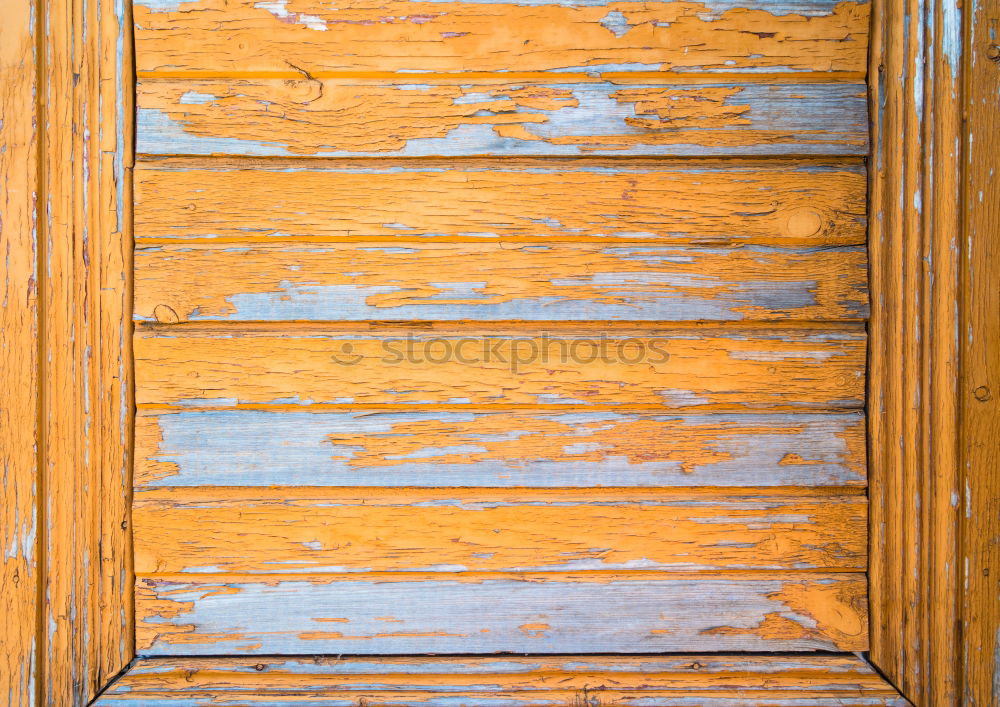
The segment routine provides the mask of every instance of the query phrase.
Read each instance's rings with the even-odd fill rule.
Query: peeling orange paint
[[[177,10],[153,10],[138,1],[135,8],[138,71],[282,72],[286,74],[344,71],[526,72],[623,65],[654,71],[684,70],[865,71],[869,4],[843,1],[824,15],[771,14],[764,3],[718,11],[703,3],[683,1],[655,3],[615,2],[572,5],[524,3],[423,2],[340,0],[334,8],[314,0],[287,0],[276,13],[278,3],[214,0],[181,3]]]
[[[273,501],[269,491],[227,493],[222,489],[206,493],[176,489],[139,493],[133,507],[137,531],[136,570],[139,574],[185,572],[213,564],[221,571],[246,574],[322,571],[331,567],[360,571],[419,571],[441,566],[442,570],[483,571],[541,569],[646,567],[652,569],[719,568],[818,568],[861,569],[865,568],[866,506],[863,496],[810,498],[713,496],[687,498],[683,495],[593,490],[566,492],[537,489],[530,493],[465,491],[446,496],[439,491],[403,492],[382,488],[377,498],[308,494],[287,489],[284,502]],[[242,548],[237,556],[228,550]]]
[[[866,342],[865,180],[867,3],[845,2],[783,14],[766,6],[716,8],[700,2],[549,4],[345,0],[335,8],[310,0],[195,0],[172,8],[136,2],[139,148],[135,313],[137,490],[134,505],[140,646],[157,651],[297,651],[444,652],[573,649],[658,652],[686,646],[759,650],[865,650],[867,553],[863,415]],[[295,415],[303,435],[271,432],[268,461],[213,469],[225,455],[256,454],[272,415]],[[545,468],[580,468],[574,488],[495,487],[532,465],[532,484]],[[722,475],[753,463],[802,485],[733,490]],[[630,481],[665,464],[691,488],[602,487],[605,472]],[[280,487],[284,447],[315,465],[308,482]],[[817,415],[855,420],[825,432],[826,447],[795,443]],[[616,356],[566,354],[593,339],[609,343]],[[438,488],[391,483],[417,468],[432,476]],[[560,683],[569,701],[591,701],[588,683]],[[245,610],[265,602],[288,603],[282,619]],[[472,360],[454,347],[460,339],[477,347]],[[842,486],[819,478],[847,469]],[[418,346],[393,358],[393,344]],[[763,412],[761,423],[733,419]]]
[[[528,624],[523,624],[518,627],[521,631],[523,633],[528,636],[542,637],[550,627],[548,624],[542,623],[526,623]]]
[[[495,145],[481,137],[473,139],[477,126],[518,128],[507,136],[528,135],[543,139],[531,152],[570,155],[631,150],[638,154],[670,153],[669,146],[687,146],[680,154],[773,153],[773,146],[786,146],[782,151],[862,155],[867,147],[867,134],[860,120],[866,94],[863,84],[819,88],[813,83],[798,89],[819,92],[814,99],[773,93],[762,94],[755,85],[662,87],[611,91],[610,85],[586,78],[555,89],[533,81],[422,84],[354,79],[319,79],[143,80],[137,87],[140,151],[156,154],[176,149],[180,133],[192,140],[178,149],[191,152],[254,153],[281,155],[474,155],[524,152],[524,145]],[[818,115],[806,128],[769,105],[778,98]],[[833,120],[819,121],[828,99],[824,92],[846,106]],[[630,116],[598,108],[605,95],[636,113]],[[226,147],[211,148],[219,138]],[[198,139],[207,140],[203,151]]]
[[[703,245],[848,246],[865,244],[865,174],[855,165],[830,166],[817,170],[790,161],[750,162],[691,161],[673,166],[654,160],[632,159],[625,163],[577,157],[572,163],[542,159],[466,160],[460,163],[444,160],[385,160],[383,169],[373,173],[341,160],[268,162],[270,168],[245,166],[216,158],[211,169],[201,161],[177,159],[138,165],[136,179],[136,237],[142,245],[211,243],[245,246],[261,241],[292,242],[417,239],[483,243],[496,240],[540,243],[597,241],[607,243],[630,240],[652,244]]]
[[[572,358],[573,345],[585,352],[600,351],[600,332],[592,329],[562,330],[547,338],[487,335],[481,331],[441,330],[416,336],[403,330],[394,340],[389,332],[376,336],[360,333],[317,337],[242,328],[224,336],[138,331],[135,340],[137,402],[141,405],[220,399],[267,405],[296,395],[315,402],[369,404],[550,405],[653,405],[663,409],[698,408],[725,405],[761,410],[784,405],[800,408],[855,408],[863,400],[865,339],[861,331],[735,331],[631,330],[619,327],[607,344],[609,352],[628,345],[627,356]],[[512,366],[518,347],[529,349],[533,344],[537,353],[522,366]],[[418,350],[420,357],[397,356],[389,339]],[[464,339],[465,359],[445,355]],[[645,352],[641,365],[632,362],[641,346]]]
[[[626,124],[646,129],[704,128],[723,128],[735,125],[747,125],[752,122],[743,116],[750,110],[750,105],[728,105],[725,100],[739,95],[741,89],[734,87],[710,87],[706,88],[660,89],[648,88],[616,91],[611,97],[620,102],[634,103],[639,117],[625,117]],[[644,117],[651,114],[656,117]]]
[[[158,318],[163,307],[172,313],[166,324],[196,316],[202,319],[258,319],[253,309],[242,313],[234,301],[268,302],[267,297],[327,302],[326,309],[315,304],[303,318],[336,319],[340,308],[353,312],[367,308],[370,317],[401,318],[398,308],[407,308],[405,318],[419,320],[447,316],[440,311],[445,305],[471,317],[496,305],[521,303],[522,317],[554,319],[576,315],[565,310],[571,303],[594,318],[630,317],[637,319],[649,316],[643,307],[659,306],[660,320],[670,319],[673,312],[711,312],[713,317],[735,320],[807,319],[820,320],[861,318],[866,310],[866,259],[863,250],[777,253],[748,249],[703,253],[695,249],[667,249],[645,245],[610,247],[590,244],[564,245],[556,249],[530,245],[411,243],[399,239],[393,252],[378,242],[324,246],[255,245],[235,250],[228,246],[190,245],[164,246],[136,253],[135,314],[142,318]],[[783,293],[789,293],[784,307],[777,306]],[[558,303],[563,314],[552,312]]]

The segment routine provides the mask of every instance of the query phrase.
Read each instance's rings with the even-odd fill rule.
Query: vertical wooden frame
[[[1000,105],[1000,3],[947,0],[875,0],[870,69],[874,147],[870,200],[870,236],[872,303],[869,386],[871,505],[871,661],[916,705],[1000,705],[1000,637],[996,571],[1000,522],[997,461],[1000,451],[995,394],[1000,354],[996,323],[1000,297],[997,275],[1000,262],[998,114]]]
[[[963,41],[968,48],[963,57],[963,108],[966,121],[962,209],[964,243],[960,271],[960,331],[962,368],[959,389],[961,431],[962,525],[959,555],[964,571],[960,605],[962,641],[959,669],[963,677],[960,699],[970,705],[1000,704],[1000,325],[1000,127],[1000,1],[978,0],[971,4]]]
[[[10,0],[0,12],[0,145],[0,176],[0,249],[3,253],[0,433],[3,491],[0,602],[8,619],[0,627],[0,699],[11,705],[83,705],[129,665],[133,655],[129,529],[131,403],[130,382],[130,203],[132,87],[128,0]],[[1000,264],[1000,149],[996,125],[1000,102],[1000,1],[874,0],[870,73],[874,146],[871,179],[872,322],[870,359],[871,555],[871,661],[916,705],[1000,704],[997,582],[1000,577],[998,447]]]
[[[2,170],[6,191],[0,225],[6,262],[3,307],[3,401],[4,560],[0,592],[5,602],[0,693],[11,705],[84,705],[130,662],[133,656],[129,527],[131,406],[130,393],[130,195],[132,98],[130,23],[125,0],[16,0],[3,4],[0,43],[3,60]]]
[[[921,0],[882,0],[873,33],[871,76],[874,147],[870,202],[870,253],[873,308],[870,345],[869,398],[871,506],[870,573],[872,659],[909,698],[928,704],[954,704],[954,684],[950,681],[957,644],[957,594],[961,569],[955,561],[960,486],[958,460],[958,312],[956,307],[959,273],[961,78],[950,52],[961,46],[960,9],[953,1],[925,3]]]

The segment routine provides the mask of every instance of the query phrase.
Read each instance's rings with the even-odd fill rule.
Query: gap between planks
[[[758,497],[817,498],[843,496],[865,496],[868,490],[862,486],[833,486],[713,487],[700,486],[648,487],[598,486],[553,488],[524,486],[496,487],[477,487],[440,485],[432,487],[340,486],[288,486],[281,489],[282,500],[314,500],[318,498],[357,498],[369,495],[382,501],[393,496],[439,498],[451,491],[459,493],[466,502],[487,502],[502,497],[524,497],[540,501],[550,498],[583,497],[611,502],[644,499],[659,499],[670,500],[695,496],[723,499],[735,497],[740,499]],[[238,500],[265,501],[274,499],[274,487],[231,486],[153,487],[136,489],[136,500],[160,500],[170,498],[225,500],[228,493]]]
[[[193,405],[161,403],[137,403],[136,408],[143,411],[176,412],[189,412],[231,410],[261,410],[271,412],[313,412],[370,410],[372,415],[383,411],[430,412],[503,412],[510,411],[551,412],[568,411],[579,412],[582,406],[572,403],[566,404],[548,403],[544,405],[511,403],[499,404],[478,404],[474,403],[446,404],[369,403],[370,402],[337,404],[325,403],[297,404],[293,403],[246,403]],[[736,413],[751,415],[756,414],[799,413],[836,415],[859,410],[863,408],[827,407],[815,407],[804,405],[773,405],[766,408],[749,408],[744,405],[715,403],[699,406],[678,406],[639,404],[620,405],[608,404],[592,404],[585,407],[586,412],[604,412],[674,414]]]
[[[517,320],[462,320],[450,321],[428,320],[372,320],[348,321],[338,320],[320,321],[312,320],[244,321],[222,320],[206,322],[196,321],[166,323],[142,321],[135,323],[136,334],[154,335],[182,331],[184,336],[216,335],[220,329],[237,329],[246,334],[285,335],[311,331],[390,335],[397,329],[401,335],[415,330],[445,334],[471,331],[485,336],[501,337],[509,332],[535,336],[544,330],[557,331],[562,334],[592,336],[606,329],[618,336],[664,337],[676,331],[698,330],[702,335],[716,334],[724,336],[733,331],[760,331],[772,334],[783,330],[810,331],[818,334],[840,331],[862,334],[866,332],[866,319],[834,321],[800,320],[761,321],[753,320],[722,322],[711,320],[685,320],[681,321],[659,320],[594,320],[583,322],[548,320],[533,321]]]
[[[830,155],[804,154],[799,156],[773,155],[718,155],[709,157],[673,155],[635,156],[610,154],[597,156],[589,155],[556,155],[539,157],[479,155],[431,156],[363,156],[321,157],[311,156],[214,154],[209,155],[146,154],[137,156],[136,165],[137,172],[154,168],[185,170],[204,168],[208,162],[214,167],[221,166],[236,170],[263,167],[277,169],[284,165],[298,169],[350,167],[365,164],[377,164],[384,167],[453,167],[457,164],[462,168],[474,166],[488,167],[498,165],[511,169],[546,165],[556,170],[561,165],[584,166],[600,166],[610,162],[618,164],[626,163],[630,166],[656,168],[672,163],[688,168],[708,167],[724,163],[727,168],[738,166],[749,168],[792,168],[798,166],[809,166],[865,169],[868,158],[857,155]]]
[[[438,73],[431,72],[357,71],[220,71],[196,70],[174,71],[145,70],[137,72],[136,78],[140,80],[213,79],[283,79],[306,80],[338,79],[353,80],[395,80],[408,79],[439,82],[466,82],[470,80],[528,80],[546,83],[584,83],[606,81],[624,84],[649,81],[676,84],[693,84],[734,82],[745,83],[832,83],[865,81],[866,73],[862,71],[820,72],[748,72],[744,73],[734,72],[719,73],[705,72],[575,72],[460,72]]]
[[[406,582],[453,582],[474,584],[492,580],[505,580],[529,583],[557,583],[567,581],[596,584],[614,584],[620,582],[657,580],[668,581],[703,580],[723,576],[730,579],[745,577],[749,579],[771,578],[789,583],[816,579],[815,575],[865,575],[867,568],[834,568],[784,569],[728,569],[724,568],[703,570],[616,570],[538,571],[474,571],[452,572],[413,571],[409,570],[364,572],[327,572],[314,570],[276,574],[267,574],[248,572],[192,572],[136,573],[137,584],[144,579],[204,585],[228,582],[238,579],[240,583],[273,584],[314,580],[322,585],[343,582],[401,583]]]

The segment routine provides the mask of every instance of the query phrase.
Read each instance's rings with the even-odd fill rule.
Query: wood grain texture
[[[136,169],[135,237],[141,246],[183,242],[238,243],[422,239],[452,242],[588,242],[644,241],[661,245],[761,245],[795,247],[864,245],[866,221],[865,174],[859,163],[805,164],[801,162],[700,162],[672,164],[638,158],[627,162],[581,158],[570,160],[522,159],[413,162],[387,159],[379,164],[307,160],[255,162],[173,158],[141,162]]]
[[[795,72],[864,71],[869,9],[867,3],[837,0],[657,2],[580,1],[453,2],[384,0],[376,4],[345,0],[333,5],[312,0],[163,2],[159,0],[140,0],[135,7],[138,70],[145,76],[165,73],[314,75],[324,72],[623,72],[650,71]]]
[[[859,80],[867,5],[801,0],[746,9],[731,3],[398,3],[373,7],[146,1],[139,4],[138,150],[143,156],[136,277],[137,484],[137,650],[143,655],[534,652],[861,651],[867,642],[863,419],[866,296],[861,156],[867,151],[865,91]],[[456,687],[434,694],[382,684],[370,698],[380,703],[455,703]],[[654,678],[638,699],[628,688],[601,696],[607,704],[692,702]],[[559,691],[528,699],[580,701],[573,680],[561,677]],[[802,696],[749,680],[786,700]],[[193,699],[225,699],[205,689]]]
[[[1000,1],[980,0],[967,9],[968,50],[965,56],[967,150],[964,156],[966,179],[964,224],[966,238],[962,266],[963,279],[961,337],[963,367],[960,391],[962,423],[961,441],[964,509],[961,543],[966,585],[962,608],[962,670],[964,677],[963,703],[979,707],[1000,703],[1000,604],[997,597],[1000,584],[1000,432],[997,421],[1000,414],[1000,336],[996,325],[1000,302],[1000,141],[998,134],[1000,106]]]
[[[866,499],[861,495],[721,495],[687,491],[674,492],[605,490],[458,491],[453,489],[399,490],[354,488],[338,492],[301,488],[283,490],[279,500],[271,489],[160,489],[137,494],[132,508],[136,531],[135,568],[138,575],[191,573],[280,574],[311,572],[483,572],[506,571],[789,569],[864,570],[867,534]]]
[[[111,0],[44,0],[35,6],[34,24],[44,63],[37,100],[44,111],[37,124],[42,132],[41,179],[36,195],[39,213],[37,239],[43,265],[39,268],[40,328],[40,395],[41,433],[37,486],[45,500],[40,511],[39,553],[45,560],[43,613],[37,637],[39,705],[84,705],[132,659],[133,651],[129,521],[130,470],[129,331],[129,195],[131,59],[124,6]]]
[[[959,315],[963,177],[961,173],[963,136],[962,77],[963,15],[958,4],[886,0],[874,11],[884,19],[873,36],[872,76],[879,76],[873,96],[875,167],[872,171],[872,280],[873,306],[870,387],[872,534],[871,543],[872,659],[905,695],[919,705],[966,705],[958,669],[961,650],[960,596],[963,570],[958,542],[963,491],[960,476],[958,386],[961,338]]]
[[[864,247],[790,249],[756,246],[733,248],[683,248],[633,244],[466,244],[424,243],[401,240],[388,244],[377,242],[334,245],[300,244],[154,246],[135,250],[135,318],[154,321],[357,321],[382,320],[453,321],[472,320],[571,321],[614,320],[690,321],[695,320],[858,320],[867,317],[867,261]]]
[[[404,80],[346,79],[145,79],[137,85],[137,151],[148,155],[237,155],[388,156],[673,155],[864,155],[867,150],[867,122],[865,85],[858,83],[636,83],[626,79],[547,83],[494,78],[467,84],[455,79],[423,83],[416,77]]]
[[[288,330],[243,327],[223,333],[199,332],[193,327],[178,326],[138,329],[134,343],[138,404],[232,407],[236,405],[326,405],[577,406],[651,406],[670,409],[702,408],[773,409],[858,407],[863,399],[865,334],[856,328],[824,329],[723,330],[695,329],[670,330],[617,328],[606,333],[594,328],[552,330],[543,337],[533,332],[505,335],[474,328],[384,330],[371,333],[325,325],[312,331],[300,324]]]
[[[864,418],[861,413],[760,415],[754,414],[669,415],[614,412],[490,412],[378,410],[326,411],[233,410],[141,411],[136,418],[136,488],[253,486],[480,487],[777,487],[865,486],[866,480]]]
[[[0,700],[10,707],[35,707],[37,698],[36,634],[41,610],[38,595],[41,569],[37,545],[38,529],[37,446],[40,436],[37,416],[39,363],[38,359],[37,222],[35,199],[38,183],[37,80],[38,60],[32,29],[32,6],[27,3],[5,3],[0,9],[0,117],[0,182],[4,186],[0,201],[0,250],[4,258],[0,296],[0,384],[4,392],[0,399],[0,485],[3,501],[0,505],[0,545],[3,557],[0,566],[0,612],[5,618],[0,627]]]
[[[857,573],[828,574],[762,573],[708,576],[625,572],[480,574],[388,573],[373,575],[305,575],[292,579],[208,575],[139,578],[136,586],[137,648],[139,655],[200,655],[251,651],[263,654],[391,654],[512,652],[549,653],[579,651],[581,645],[614,653],[704,651],[859,651],[867,649],[866,580]]]
[[[161,705],[172,707],[199,707],[208,701],[221,707],[261,704],[301,707],[319,704],[353,707],[362,701],[381,704],[472,705],[501,701],[512,707],[532,706],[553,707],[576,703],[608,705],[703,705],[707,707],[775,707],[793,704],[803,707],[887,706],[902,707],[908,704],[863,661],[853,656],[762,656],[690,655],[686,656],[629,658],[600,656],[444,658],[296,658],[274,659],[223,658],[142,659],[96,703],[94,707]]]

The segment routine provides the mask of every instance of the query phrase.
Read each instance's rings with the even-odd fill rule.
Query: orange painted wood
[[[36,668],[36,635],[41,609],[38,594],[43,559],[38,556],[38,504],[42,502],[36,480],[37,462],[36,449],[40,435],[37,413],[39,364],[36,338],[38,329],[37,251],[35,198],[38,180],[38,114],[34,96],[38,90],[37,57],[32,29],[32,7],[26,3],[5,3],[0,10],[0,111],[0,180],[4,185],[0,201],[0,250],[4,255],[0,301],[0,384],[5,392],[0,397],[0,485],[3,501],[0,505],[0,545],[3,549],[0,565],[0,610],[5,618],[0,629],[0,692],[9,707],[34,707],[37,699]]]
[[[963,383],[967,342],[981,340],[982,334],[963,320],[967,292],[975,286],[961,273],[972,242],[963,225],[971,214],[989,213],[968,184],[968,161],[986,137],[970,136],[965,76],[971,13],[955,2],[920,4],[885,0],[875,11],[885,18],[873,35],[872,75],[881,77],[873,86],[875,165],[872,171],[872,295],[882,306],[872,308],[870,381],[872,661],[917,705],[988,704],[971,698],[974,689],[988,695],[983,672],[972,682],[962,666],[965,641],[963,594],[980,576],[971,572],[962,548],[968,487],[963,478],[966,425],[963,406],[972,390]],[[976,517],[973,533],[990,533],[990,522]],[[977,267],[988,268],[989,256],[977,252]],[[983,652],[979,666],[993,662]],[[994,121],[996,110],[984,109]]]
[[[144,79],[137,87],[137,151],[149,155],[381,156],[394,157],[578,155],[647,156],[864,155],[867,151],[866,89],[861,82],[764,83],[759,81],[638,79],[513,80],[500,75],[474,79],[442,78],[421,82],[414,78],[268,79]]]
[[[1000,431],[997,424],[1000,395],[1000,339],[995,316],[1000,309],[1000,195],[998,121],[1000,102],[1000,2],[988,0],[972,4],[967,18],[969,50],[965,57],[966,87],[965,195],[964,214],[966,245],[961,266],[963,287],[961,332],[963,371],[960,386],[963,499],[962,552],[965,568],[966,592],[962,599],[962,672],[964,676],[963,698],[968,704],[983,705],[1000,700],[1000,608],[997,598],[1000,581],[1000,474],[996,463],[1000,456]]]
[[[113,0],[46,0],[35,5],[34,27],[43,61],[38,92],[43,146],[39,164],[41,178],[35,189],[38,228],[34,235],[41,254],[37,284],[42,315],[38,332],[40,423],[36,485],[43,495],[38,532],[39,555],[44,557],[42,617],[38,623],[35,684],[40,688],[39,705],[85,705],[134,656],[130,533],[129,529],[131,405],[129,226],[131,139],[131,50],[125,34],[129,19]]]
[[[225,658],[143,659],[95,703],[95,707],[130,706],[148,702],[181,707],[209,698],[219,705],[264,704],[277,698],[291,707],[321,703],[328,705],[356,705],[360,701],[385,703],[432,704],[440,700],[468,704],[500,698],[510,705],[563,705],[581,701],[628,705],[652,702],[665,706],[691,704],[691,700],[708,707],[766,707],[793,702],[804,707],[829,705],[832,700],[844,706],[880,705],[900,707],[908,704],[859,657],[840,655],[780,657],[768,656],[689,655],[685,656],[632,658],[599,656],[445,658],[287,658],[283,659]]]
[[[3,295],[0,299],[3,398],[0,410],[3,498],[0,527],[3,557],[0,581],[4,619],[0,634],[0,701],[13,707],[84,704],[129,662],[133,651],[128,513],[128,337],[125,218],[125,80],[124,18],[113,2],[7,2],[0,12],[0,176],[5,188],[0,203],[0,249],[3,253]]]
[[[751,8],[688,3],[590,5],[480,3],[372,8],[250,3],[216,3],[139,4],[137,149],[145,158],[138,191],[136,270],[137,493],[137,649],[144,655],[308,653],[647,652],[698,650],[846,651],[867,649],[865,550],[864,464],[859,449],[867,311],[861,157],[867,152],[867,119],[860,68],[867,36],[867,5],[816,0]]]
[[[246,326],[224,332],[177,326],[139,329],[134,340],[138,404],[147,405],[212,406],[226,408],[235,405],[393,405],[408,404],[446,406],[650,406],[660,408],[814,409],[857,408],[863,399],[865,336],[858,328],[687,329],[671,330],[617,328],[607,333],[596,327],[553,330],[542,338],[535,329],[505,335],[476,326],[421,330],[389,328],[371,333],[328,325],[280,327]]]
[[[4,619],[0,634],[0,702],[17,707],[85,705],[133,656],[128,500],[130,475],[129,330],[127,165],[131,122],[127,99],[131,61],[125,37],[127,22],[122,6],[108,0],[44,0],[33,3],[14,0],[0,9],[0,172],[0,249],[3,253],[2,342],[0,378],[4,386],[0,424],[3,493],[0,514],[0,545],[3,549],[0,591]]]
[[[642,241],[650,244],[723,246],[744,244],[793,247],[864,245],[866,222],[865,174],[859,163],[810,163],[768,160],[665,163],[657,160],[544,159],[400,161],[390,159],[360,164],[343,160],[298,160],[257,162],[173,158],[137,164],[135,236],[141,246],[180,243],[326,242],[330,241],[422,239],[452,243],[510,241],[541,243]]]
[[[860,320],[867,316],[867,261],[864,248],[780,249],[746,246],[734,249],[665,247],[642,244],[590,244],[420,243],[400,239],[388,245],[377,241],[345,244],[163,245],[135,250],[135,318],[170,323],[189,321],[373,320],[642,320],[665,321],[716,320]]]
[[[332,6],[315,0],[158,2],[139,0],[135,3],[137,68],[144,75],[181,73],[315,75],[325,72],[607,72],[678,71],[864,72],[869,8],[865,2],[826,0],[799,2],[613,2],[414,2],[389,0],[376,5],[353,1]]]
[[[474,491],[450,489],[350,489],[341,491],[301,488],[283,490],[279,500],[272,489],[160,489],[137,494],[132,508],[136,531],[135,570],[138,576],[205,571],[244,574],[274,574],[359,571],[432,571],[445,573],[495,571],[622,570],[809,569],[864,570],[867,532],[866,500],[862,495],[766,495],[702,493],[700,489],[671,491],[591,490]]]
[[[689,487],[716,488],[862,486],[866,485],[865,417],[859,412],[808,414],[727,414],[687,415],[608,411],[485,411],[393,409],[310,410],[298,409],[141,410],[136,418],[136,465],[134,481],[137,488],[262,486],[497,487]]]
[[[263,654],[352,654],[491,653],[495,652],[560,653],[587,645],[618,653],[709,651],[862,651],[867,649],[866,579],[859,573],[742,572],[707,574],[675,572],[590,572],[568,573],[431,573],[409,572],[306,574],[295,576],[186,574],[140,578],[136,587],[137,649],[140,655],[208,655],[253,651]]]

